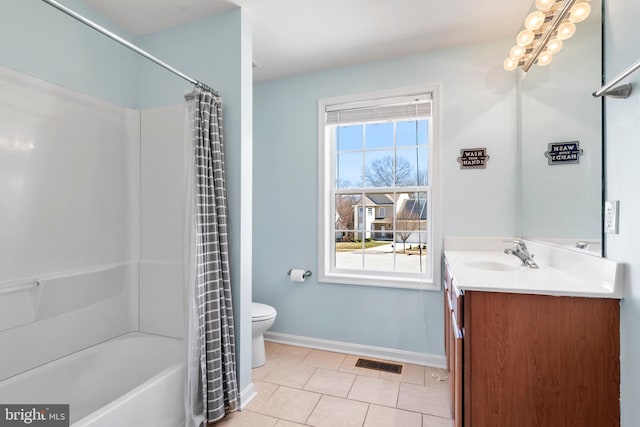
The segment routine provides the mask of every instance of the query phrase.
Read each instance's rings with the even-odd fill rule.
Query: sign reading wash
[[[4,405],[0,404],[0,427],[30,426],[45,427],[69,427],[70,423],[69,418],[69,404],[37,405],[28,405],[20,404]]]
[[[579,141],[571,141],[573,142],[551,143],[548,144],[548,151],[544,153],[548,160],[548,165],[571,164],[578,164],[580,160],[580,156],[583,155],[583,150],[579,148]]]
[[[468,149],[460,149],[460,155],[457,160],[460,164],[461,169],[486,169],[486,163],[489,159],[486,148],[472,148]]]

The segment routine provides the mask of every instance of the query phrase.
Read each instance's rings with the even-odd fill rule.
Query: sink
[[[504,292],[543,295],[608,298],[619,299],[623,297],[623,264],[604,258],[594,256],[554,246],[531,242],[527,242],[537,257],[538,269],[530,268],[521,264],[520,260],[514,256],[504,254],[504,246],[502,239],[483,247],[472,241],[468,245],[478,250],[459,250],[445,249],[444,253],[451,275],[455,277],[455,287],[462,291]]]
[[[475,262],[465,262],[466,266],[471,268],[488,271],[514,271],[519,270],[524,266],[509,264],[505,263],[496,261],[477,261]]]

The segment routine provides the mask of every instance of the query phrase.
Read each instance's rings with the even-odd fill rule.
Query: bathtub
[[[184,352],[181,340],[136,332],[129,333],[30,370],[0,382],[0,404],[70,404],[70,424],[75,427],[177,427],[184,423],[183,391],[184,377]]]

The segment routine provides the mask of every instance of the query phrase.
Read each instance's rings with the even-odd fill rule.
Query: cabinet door
[[[452,379],[450,376],[451,386],[451,400],[453,423],[454,427],[462,427],[463,413],[463,353],[464,349],[463,334],[462,330],[458,327],[456,319],[453,312],[451,316],[452,346],[452,367],[451,372],[455,372]]]
[[[464,359],[464,394],[470,394],[465,409],[465,427],[469,427],[471,420],[475,426],[507,427],[563,427],[567,426],[592,427],[620,426],[619,407],[619,301],[606,299],[484,292],[470,292],[465,294]]]
[[[447,367],[447,371],[451,372],[451,368],[450,360],[452,356],[451,351],[451,327],[450,323],[452,308],[450,305],[451,279],[451,274],[446,259],[443,258],[443,294],[444,334],[444,344]]]
[[[451,310],[449,304],[448,290],[444,290],[444,336],[445,354],[447,362],[447,370],[451,371],[450,359],[451,355],[451,327],[450,323],[451,317]]]
[[[449,326],[445,333],[448,337],[449,345],[449,352],[447,356],[447,362],[449,369],[450,402],[451,416],[455,420],[456,407],[455,403],[456,383],[457,377],[462,373],[456,369],[455,357],[456,349],[456,337],[453,325],[454,320],[452,312],[449,312],[448,319]]]

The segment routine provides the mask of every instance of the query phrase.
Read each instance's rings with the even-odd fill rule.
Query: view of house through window
[[[331,260],[324,260],[328,275],[348,274],[352,276],[359,274],[401,277],[405,280],[421,281],[432,276],[431,234],[429,221],[431,216],[430,155],[431,147],[431,97],[426,94],[326,106],[324,137],[327,170],[333,179],[325,179],[331,201],[324,215],[335,220],[330,224],[331,233],[326,237],[328,244],[325,253]]]

